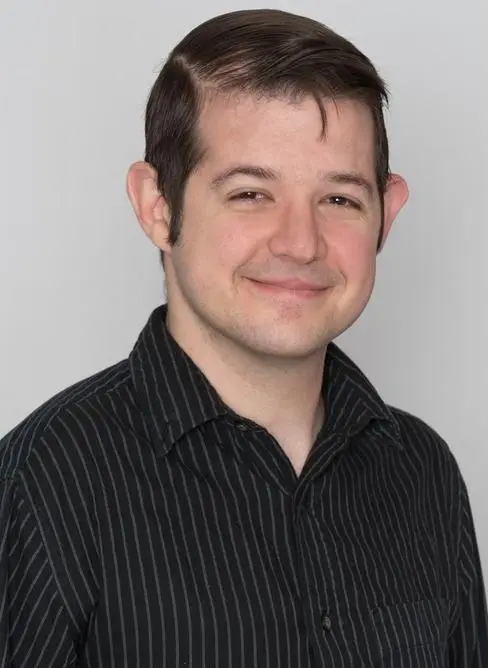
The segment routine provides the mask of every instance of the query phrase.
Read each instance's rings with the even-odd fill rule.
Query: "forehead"
[[[204,105],[199,120],[199,136],[206,153],[205,163],[219,165],[228,162],[260,162],[282,168],[314,170],[345,168],[369,172],[374,169],[375,144],[373,118],[370,110],[364,103],[351,99],[325,100],[326,126],[324,134],[321,114],[317,101],[309,96],[298,102],[283,98],[259,98],[253,95],[235,95],[215,96]]]

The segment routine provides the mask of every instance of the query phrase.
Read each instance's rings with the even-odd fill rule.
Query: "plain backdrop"
[[[0,0],[0,434],[5,433],[53,393],[127,356],[152,309],[163,300],[163,279],[157,254],[136,223],[125,194],[125,177],[129,163],[143,156],[143,114],[148,92],[167,53],[187,31],[208,17],[229,10],[263,6],[235,0],[178,0],[86,0],[77,3],[59,0]],[[486,381],[488,374],[488,136],[486,112],[488,107],[487,4],[485,0],[446,3],[439,0],[297,0],[267,4],[317,18],[353,41],[372,58],[391,88],[392,102],[388,119],[393,169],[408,178],[412,199],[401,214],[380,257],[375,294],[361,319],[338,341],[370,377],[386,401],[421,416],[447,440],[458,461],[469,488],[484,568],[488,579],[488,414]]]

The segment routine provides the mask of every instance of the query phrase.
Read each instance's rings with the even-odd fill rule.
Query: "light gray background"
[[[198,22],[220,12],[252,6],[244,0],[176,0],[86,0],[74,3],[61,0],[0,0],[0,434],[6,432],[45,399],[64,387],[127,356],[150,311],[163,299],[162,280],[157,254],[138,227],[124,194],[127,165],[143,155],[143,111],[147,94],[163,59],[175,43]],[[320,19],[352,40],[371,57],[391,86],[392,102],[389,120],[393,168],[408,179],[412,199],[398,219],[379,262],[376,292],[362,319],[339,341],[369,375],[387,401],[421,416],[448,441],[468,482],[485,571],[488,579],[488,437],[486,380],[488,373],[488,271],[486,258],[488,243],[488,57],[486,49],[488,10],[485,0],[446,3],[439,0],[298,0],[269,4]]]

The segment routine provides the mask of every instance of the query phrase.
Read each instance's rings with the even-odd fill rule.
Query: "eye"
[[[348,197],[340,195],[332,195],[327,198],[327,201],[336,206],[340,207],[344,207],[357,209],[361,209],[361,205],[357,202],[353,200]]]
[[[266,198],[265,194],[255,191],[248,190],[250,191],[243,191],[239,193],[232,195],[229,199],[232,201],[255,202]]]

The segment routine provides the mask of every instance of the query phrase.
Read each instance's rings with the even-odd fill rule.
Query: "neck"
[[[300,471],[324,421],[324,408],[322,398],[323,377],[326,349],[322,350],[306,358],[295,359],[274,357],[256,353],[238,345],[233,341],[213,330],[182,327],[168,313],[167,324],[168,329],[175,340],[201,370],[226,404],[240,416],[249,419],[263,427],[276,439],[290,459],[296,471]]]

